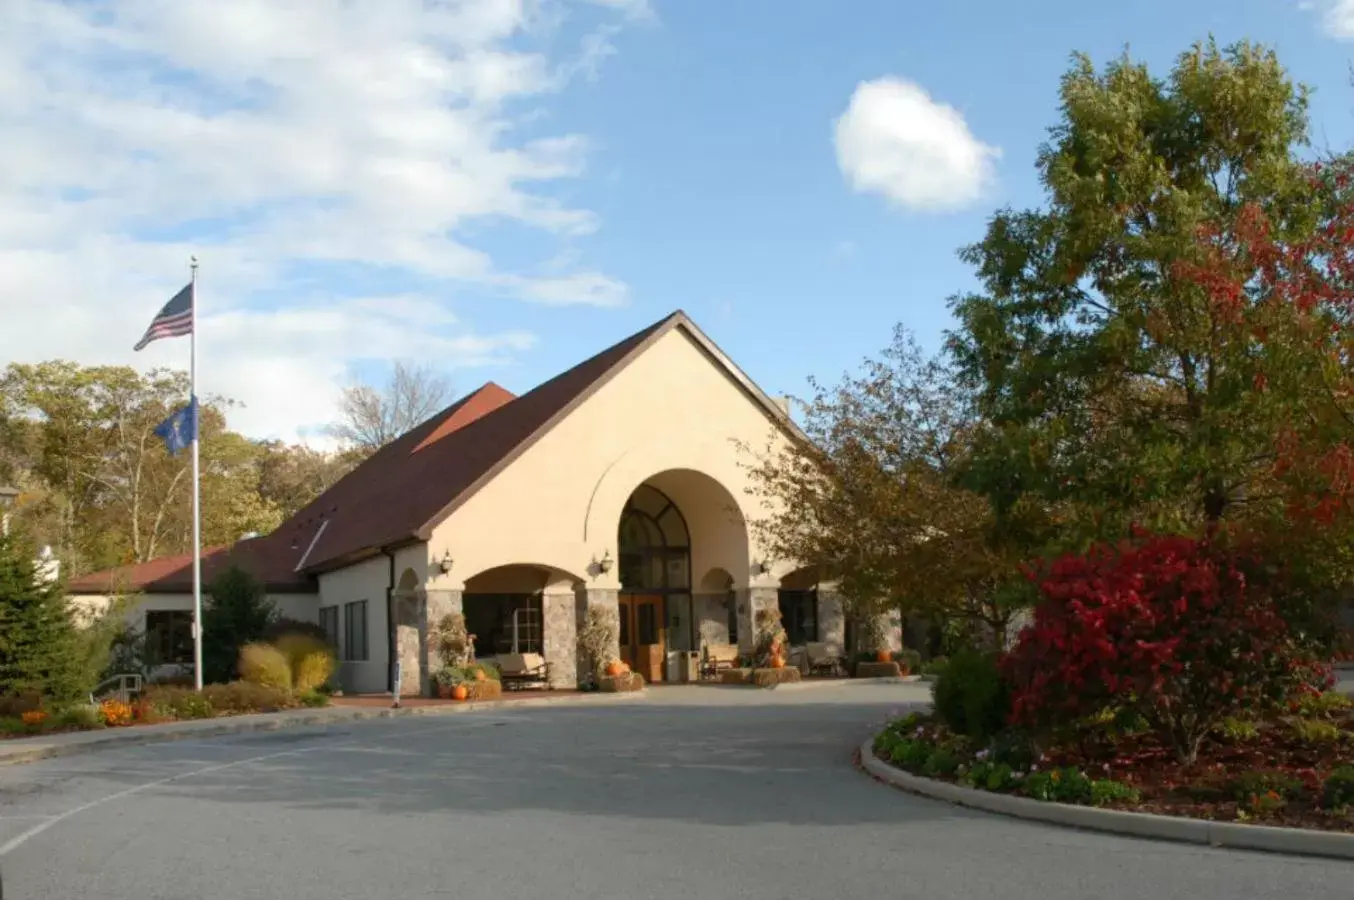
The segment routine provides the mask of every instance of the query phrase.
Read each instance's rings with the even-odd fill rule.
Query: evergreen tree
[[[14,537],[0,536],[0,694],[36,691],[47,701],[72,701],[90,689],[82,663],[84,657],[76,628],[68,612],[62,585],[39,578],[30,547]]]
[[[205,606],[203,616],[203,658],[205,683],[223,683],[236,679],[239,650],[246,643],[263,639],[277,614],[273,604],[267,600],[263,587],[252,575],[237,566],[232,566],[216,578],[207,588],[212,599]]]

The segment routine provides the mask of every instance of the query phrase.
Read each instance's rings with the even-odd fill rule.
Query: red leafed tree
[[[1227,715],[1279,707],[1330,677],[1286,623],[1266,589],[1248,578],[1242,560],[1204,540],[1182,537],[1155,537],[1114,547],[1100,546],[1084,555],[1065,555],[1036,576],[1044,599],[1035,609],[1033,621],[1003,661],[1003,672],[1012,684],[1012,724],[1043,730],[1070,724],[1109,707],[1137,710],[1184,764],[1192,764],[1209,732]]]

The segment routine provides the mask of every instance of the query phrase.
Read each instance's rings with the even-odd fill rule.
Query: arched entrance
[[[640,485],[631,495],[622,512],[618,532],[620,593],[618,597],[620,653],[624,661],[651,682],[664,680],[668,647],[688,648],[696,643],[691,600],[691,540],[685,517],[673,501],[662,491],[648,483]]]

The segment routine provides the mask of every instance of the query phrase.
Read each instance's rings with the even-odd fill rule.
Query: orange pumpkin
[[[876,654],[876,661],[880,663],[892,662],[892,655],[890,651],[885,649],[879,649]]]
[[[770,664],[771,668],[776,669],[782,669],[785,665],[784,657],[778,653],[771,657]]]
[[[616,677],[622,674],[624,665],[620,660],[613,660],[605,667],[605,674],[610,677]]]
[[[463,683],[455,685],[452,691],[452,699],[459,701],[464,701],[468,698],[469,692],[467,686]]]

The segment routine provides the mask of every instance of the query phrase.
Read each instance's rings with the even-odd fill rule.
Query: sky
[[[956,250],[977,240],[996,209],[1040,205],[1034,155],[1057,114],[1057,84],[1075,50],[1102,64],[1125,50],[1161,75],[1194,40],[1250,38],[1273,46],[1296,80],[1311,86],[1314,145],[1340,151],[1354,145],[1354,0],[1137,0],[1133,3],[854,0],[0,0],[0,364],[60,358],[87,364],[187,367],[189,339],[162,340],[135,354],[132,346],[199,259],[199,392],[238,400],[230,424],[250,436],[323,443],[344,384],[385,377],[396,358],[442,370],[459,395],[491,379],[519,393],[680,308],[771,394],[804,395],[809,375],[832,381],[887,345],[898,322],[934,349],[951,323],[946,299],[974,285]]]

